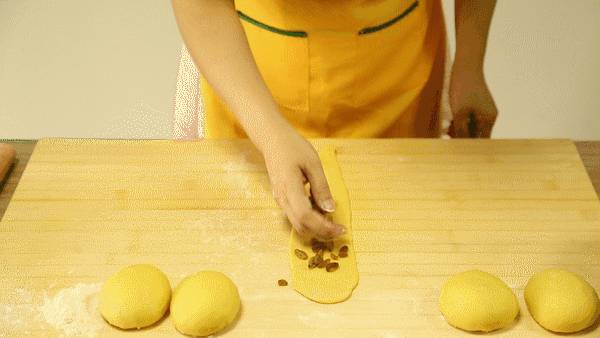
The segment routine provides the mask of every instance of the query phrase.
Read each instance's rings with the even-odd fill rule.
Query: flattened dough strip
[[[318,152],[325,174],[336,205],[336,210],[331,215],[333,221],[346,226],[346,233],[334,241],[334,253],[338,253],[340,247],[347,245],[349,249],[347,257],[338,259],[339,267],[337,271],[331,272],[319,268],[309,269],[307,260],[300,260],[294,253],[294,249],[301,249],[311,256],[315,255],[311,248],[310,241],[303,239],[292,227],[290,246],[290,254],[292,278],[292,283],[295,290],[307,298],[319,303],[329,304],[341,302],[349,298],[358,283],[358,273],[355,253],[352,240],[351,213],[349,196],[336,158],[335,147],[327,146]]]

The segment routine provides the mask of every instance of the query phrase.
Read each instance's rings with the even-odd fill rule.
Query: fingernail
[[[337,229],[336,234],[336,236],[340,236],[346,233],[346,231],[345,227],[341,226],[340,225]]]
[[[328,199],[322,202],[320,208],[327,212],[331,212],[335,211],[335,203],[332,199]]]

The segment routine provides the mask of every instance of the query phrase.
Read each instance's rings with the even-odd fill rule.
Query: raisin
[[[318,265],[315,261],[315,260],[316,255],[315,257],[311,257],[308,263],[308,267],[309,269],[313,269]]]
[[[338,256],[341,257],[347,257],[348,255],[348,246],[345,245],[340,248]]]
[[[318,264],[318,266],[316,267],[320,268],[324,268],[330,263],[330,259],[327,259],[322,261]]]
[[[278,285],[281,286],[287,286],[288,284],[288,283],[285,279],[282,279],[278,280]]]
[[[326,270],[327,272],[331,272],[335,271],[339,268],[339,264],[337,262],[333,262],[326,265]]]
[[[323,260],[323,259],[322,255],[316,254],[318,255],[314,256],[314,261],[316,265],[319,265]]]
[[[304,251],[299,249],[295,249],[294,253],[299,259],[304,260],[308,259],[308,255]]]

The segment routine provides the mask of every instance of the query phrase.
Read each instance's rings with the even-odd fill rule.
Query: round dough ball
[[[111,276],[103,286],[100,297],[100,311],[103,317],[111,324],[122,329],[142,328],[154,324],[162,318],[168,309],[171,293],[171,287],[165,274],[155,267],[150,265],[141,264],[126,267]]]
[[[241,303],[237,288],[233,282],[224,274],[214,271],[202,271],[183,279],[174,291],[170,309],[172,320],[177,330],[184,334],[195,336],[207,336],[215,333],[223,329],[233,322],[239,312]]]
[[[469,331],[482,331],[487,332],[499,329],[507,326],[515,319],[519,312],[518,301],[511,289],[501,280],[495,276],[479,270],[472,270],[457,274],[450,278],[442,288],[439,301],[440,309],[446,320],[452,326]]]
[[[597,294],[590,284],[581,277],[569,271],[551,268],[538,273],[531,277],[526,286],[524,294],[528,309],[532,316],[542,327],[555,332],[570,333],[580,331],[594,324],[600,313],[600,302]]]

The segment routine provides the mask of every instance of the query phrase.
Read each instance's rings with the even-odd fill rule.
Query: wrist
[[[254,126],[253,130],[248,132],[249,137],[263,156],[272,153],[277,149],[279,144],[294,131],[287,121],[278,113],[276,115],[265,117],[261,123]]]
[[[468,62],[459,61],[457,60],[454,64],[452,68],[452,77],[455,78],[468,79],[472,81],[480,81],[478,80],[485,81],[484,76],[483,67],[478,66]]]
[[[465,57],[457,55],[453,65],[453,73],[458,73],[466,75],[473,77],[483,76],[483,61],[481,60]]]

